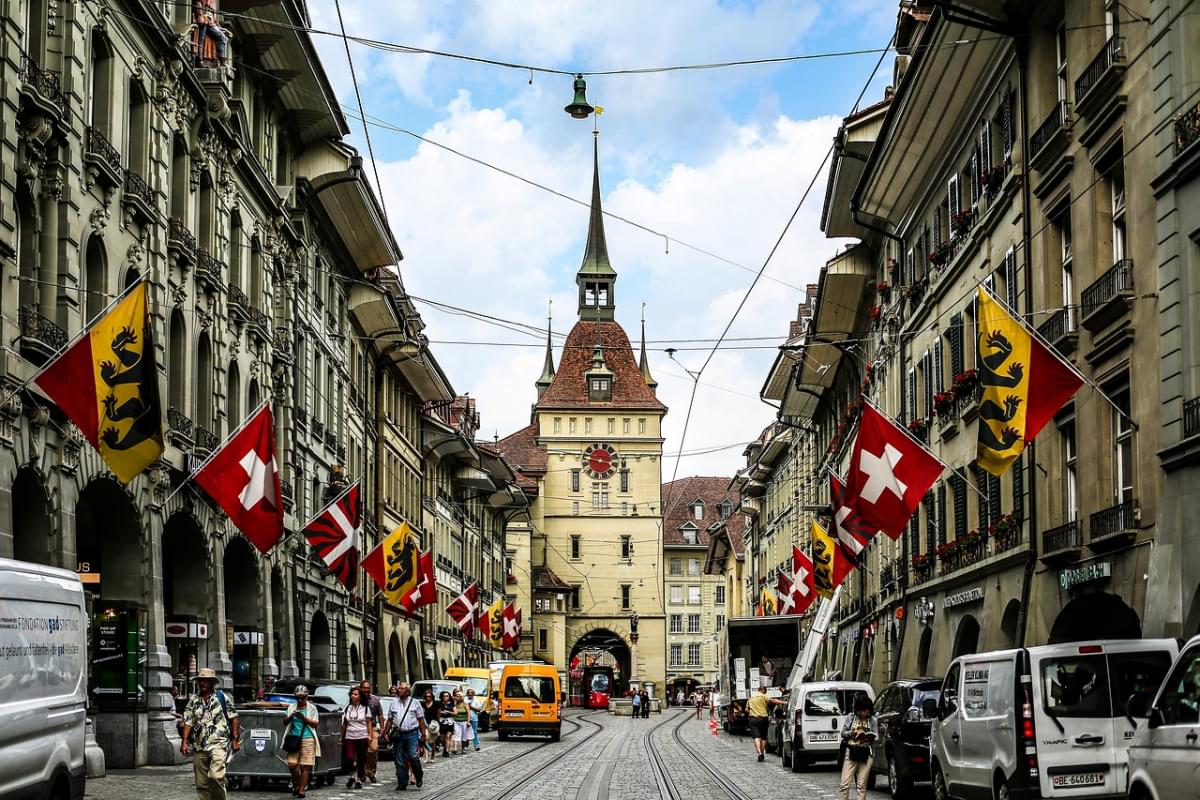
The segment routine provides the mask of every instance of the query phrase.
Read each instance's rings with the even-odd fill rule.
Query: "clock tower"
[[[658,400],[643,346],[640,363],[625,331],[615,319],[615,272],[609,260],[604,229],[597,153],[594,148],[592,197],[585,255],[575,278],[579,293],[578,318],[563,345],[557,370],[550,340],[530,425],[499,441],[500,448],[532,502],[527,525],[516,519],[509,527],[509,553],[515,560],[510,594],[526,612],[520,655],[541,658],[571,673],[579,664],[600,663],[615,666],[619,692],[632,682],[653,684],[656,696],[664,697],[666,624],[663,593],[661,474],[663,441],[660,427],[667,408]]]

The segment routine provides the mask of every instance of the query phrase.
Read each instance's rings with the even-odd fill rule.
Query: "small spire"
[[[539,401],[552,382],[556,374],[553,357],[551,329],[552,317],[552,298],[548,303],[547,331],[546,336],[546,350],[543,371],[536,383],[538,397]]]
[[[647,354],[646,345],[645,320],[645,301],[642,304],[641,329],[641,341],[639,366],[641,374],[647,386],[653,390],[658,386],[657,382],[653,377],[650,371]]]
[[[580,269],[581,273],[596,275],[616,275],[610,264],[607,248],[602,208],[598,161],[598,132],[594,132],[594,170],[588,234],[583,261]]]

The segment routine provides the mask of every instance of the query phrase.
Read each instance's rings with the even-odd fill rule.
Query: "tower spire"
[[[594,140],[593,157],[593,181],[588,233],[583,260],[576,278],[579,291],[579,312],[581,320],[614,320],[614,286],[617,275],[610,264],[606,241],[601,200],[598,160],[598,131],[593,131]]]
[[[642,303],[641,327],[641,341],[639,366],[642,377],[649,388],[655,390],[658,384],[651,374],[649,366],[646,348],[645,317],[645,302]]]
[[[536,382],[537,394],[539,401],[552,382],[555,376],[555,370],[553,356],[551,331],[552,317],[552,299],[549,299],[548,306],[545,361],[542,374]]]

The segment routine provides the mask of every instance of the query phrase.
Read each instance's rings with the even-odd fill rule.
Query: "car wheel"
[[[896,800],[904,800],[911,794],[912,782],[910,779],[900,777],[894,760],[888,756],[887,764],[889,793]]]
[[[805,770],[807,766],[805,757],[793,740],[791,770],[795,773],[799,773]]]
[[[230,789],[237,791],[241,789],[243,785],[243,778],[240,776],[236,776],[227,778],[227,784]]]
[[[1009,800],[1010,796],[1009,788],[1006,780],[998,774],[995,781],[994,794],[995,800]]]
[[[943,774],[940,768],[935,765],[933,771],[932,779],[933,785],[933,792],[935,800],[951,800],[948,792]]]

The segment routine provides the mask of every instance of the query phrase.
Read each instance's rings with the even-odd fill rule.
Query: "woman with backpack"
[[[361,789],[366,776],[366,757],[368,745],[373,732],[374,724],[369,707],[363,700],[360,688],[356,685],[350,689],[349,702],[343,713],[339,744],[344,747],[348,759],[354,763],[355,772],[348,780],[346,786],[352,789]]]
[[[287,764],[292,775],[292,793],[294,797],[304,797],[312,769],[316,759],[321,753],[319,740],[316,734],[319,721],[319,713],[315,705],[308,701],[308,688],[303,685],[297,685],[294,691],[296,700],[288,705],[285,718],[284,748],[287,753]]]

